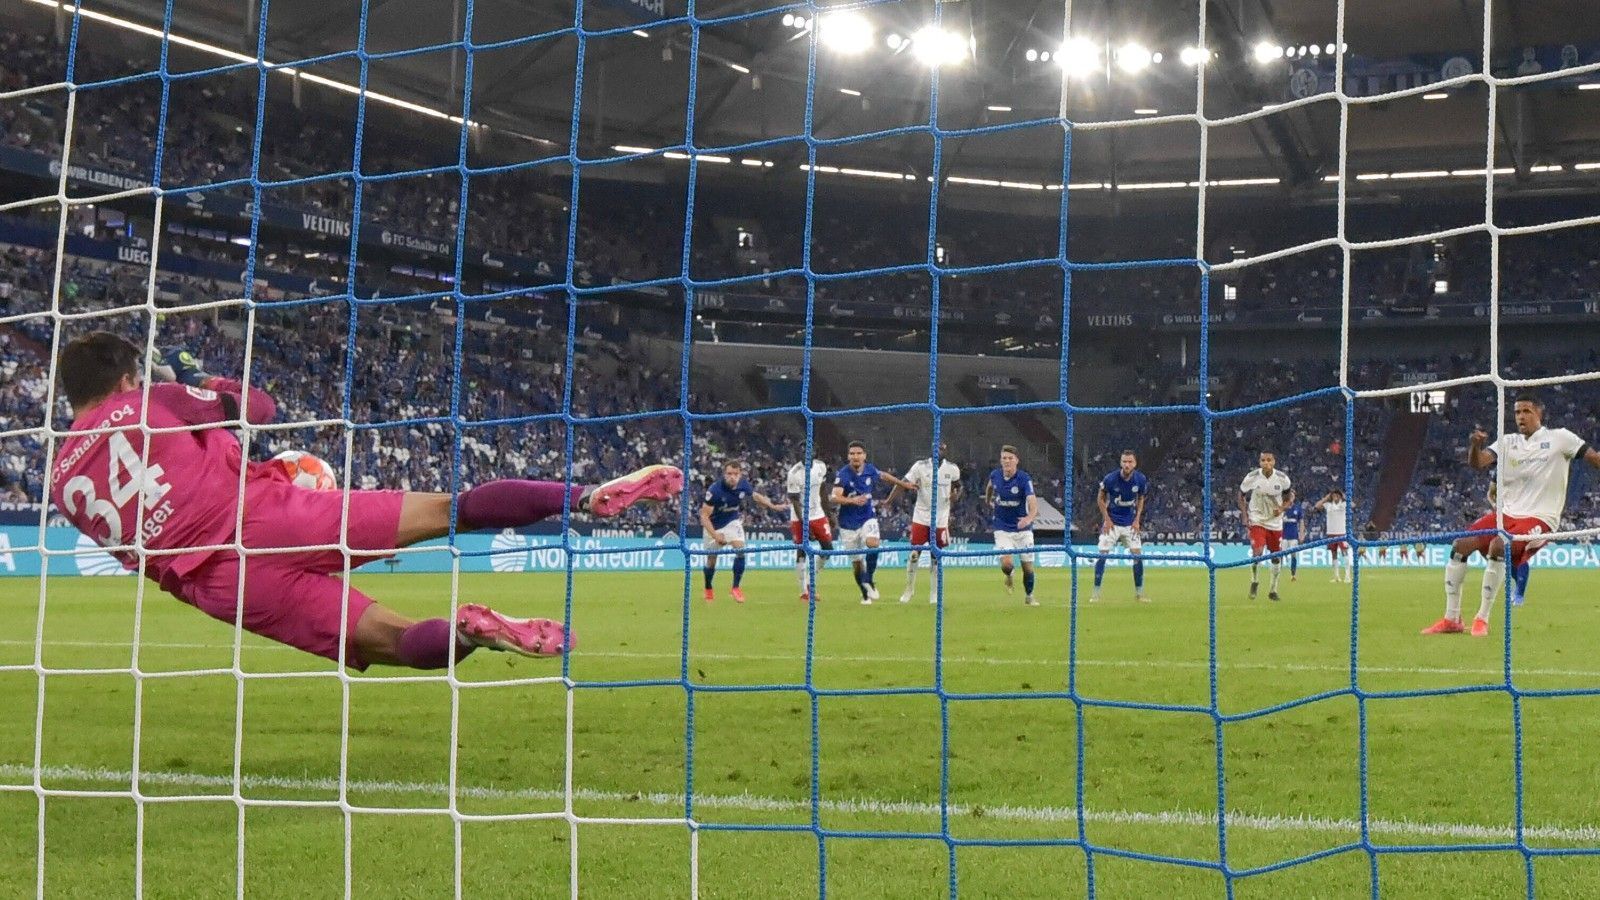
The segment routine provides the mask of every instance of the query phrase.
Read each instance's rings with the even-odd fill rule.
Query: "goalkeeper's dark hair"
[[[1017,449],[1014,445],[1006,444],[999,449],[1002,454],[1009,453],[1015,456],[1019,456]]]
[[[1122,456],[1134,456],[1137,460],[1137,453],[1132,449],[1124,449],[1119,453],[1119,458]]]
[[[96,331],[72,341],[61,351],[57,366],[60,386],[75,410],[84,410],[87,403],[104,398],[114,391],[124,376],[138,378],[143,352],[141,348],[122,336],[107,331]]]
[[[1543,410],[1544,405],[1538,394],[1530,390],[1525,390],[1518,393],[1515,397],[1513,404],[1526,402],[1531,404],[1537,409]]]
[[[860,448],[864,451],[866,450],[866,446],[864,442],[860,440],[851,440],[847,446],[847,450]]]

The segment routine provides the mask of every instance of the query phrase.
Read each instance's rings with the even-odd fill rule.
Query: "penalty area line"
[[[1515,840],[1514,827],[1464,823],[1442,823],[1403,819],[1371,819],[1369,833],[1406,838],[1416,837],[1462,839],[1495,843]],[[1234,812],[1227,817],[1228,827],[1265,832],[1360,833],[1359,820],[1301,815],[1281,815]],[[1083,814],[1087,821],[1108,825],[1216,828],[1216,815],[1192,810],[1141,811],[1089,809]],[[1079,811],[1073,807],[951,804],[949,815],[1036,824],[1075,824]],[[817,805],[825,812],[847,815],[939,816],[942,810],[936,803],[855,798],[822,801]],[[739,794],[695,794],[696,808],[759,812],[811,812],[811,802],[743,793]],[[266,775],[242,775],[241,791],[318,791],[338,795],[339,779]],[[349,780],[347,792],[447,798],[450,788],[444,783],[379,780]],[[73,766],[43,766],[39,771],[40,780],[112,785],[131,784],[131,771]],[[680,793],[645,793],[576,789],[572,799],[597,803],[629,803],[682,809],[686,798]],[[485,786],[457,785],[457,797],[489,801],[565,801],[567,795],[557,790],[500,788]],[[233,789],[232,776],[178,772],[146,771],[140,772],[140,786]],[[1600,843],[1600,827],[1550,825],[1525,827],[1524,838],[1591,844]],[[0,763],[0,778],[8,782],[25,779],[28,784],[0,783],[0,793],[32,793],[35,770],[28,766]],[[228,800],[231,795],[218,795],[219,803]]]

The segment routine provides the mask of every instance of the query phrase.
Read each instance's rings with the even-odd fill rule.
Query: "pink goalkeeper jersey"
[[[147,462],[145,458],[145,435],[141,430],[142,389],[112,396],[100,405],[76,416],[70,431],[118,430],[67,437],[62,443],[50,474],[50,499],[80,531],[105,546],[142,544],[146,549],[163,550],[226,544],[234,542],[242,453],[240,443],[226,427],[214,427],[151,435]],[[150,385],[147,425],[153,429],[213,424],[239,417],[243,387],[238,381],[216,378],[208,383],[215,390],[168,383]],[[165,585],[168,574],[180,579],[201,565],[214,551],[148,556],[143,572]],[[266,392],[250,387],[246,413],[250,423],[263,424],[275,417],[275,403]],[[124,551],[115,554],[129,570],[138,567],[138,555]]]

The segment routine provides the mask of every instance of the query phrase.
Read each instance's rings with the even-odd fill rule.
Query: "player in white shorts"
[[[809,466],[797,462],[787,470],[786,489],[790,503],[790,524],[791,534],[797,546],[796,569],[801,601],[814,601],[808,569],[807,537],[814,539],[822,550],[831,551],[833,547],[828,515],[829,506],[824,491],[827,479],[827,466],[819,460],[813,459]]]
[[[1006,445],[1001,448],[1000,466],[991,472],[985,493],[993,508],[991,520],[995,549],[1001,551],[1026,551],[1018,554],[1022,565],[1026,606],[1038,606],[1034,593],[1035,582],[1034,565],[1035,555],[1032,551],[1034,544],[1033,524],[1038,514],[1038,502],[1030,475],[1019,467],[1020,458],[1014,446]],[[1013,590],[1012,555],[1008,554],[998,557],[1008,593]]]
[[[931,540],[939,549],[948,546],[950,512],[953,504],[960,494],[960,471],[958,466],[946,458],[947,445],[941,443],[938,448],[940,463],[936,470],[931,457],[916,461],[908,470],[904,481],[896,485],[886,502],[893,502],[903,490],[916,493],[910,538],[912,547],[908,557],[906,587],[899,602],[909,603],[914,594],[921,547],[929,546]],[[941,565],[936,553],[933,558],[935,588],[930,593],[929,603],[938,603],[938,573]],[[938,510],[934,510],[934,494],[937,494]]]
[[[1324,537],[1328,540],[1327,547],[1331,555],[1333,572],[1332,582],[1342,582],[1348,578],[1353,581],[1353,555],[1347,546],[1347,503],[1342,489],[1335,488],[1314,504],[1313,509],[1325,513]]]
[[[890,473],[883,473],[868,461],[865,443],[853,440],[848,447],[847,464],[836,472],[830,499],[838,511],[841,550],[865,550],[864,555],[852,558],[852,565],[863,603],[869,605],[878,598],[875,580],[881,537],[879,524],[874,508],[873,495],[880,480],[899,485],[900,481]]]
[[[1119,468],[1102,478],[1097,496],[1097,504],[1103,519],[1097,548],[1100,555],[1095,564],[1094,588],[1089,600],[1094,603],[1100,599],[1102,583],[1107,562],[1106,555],[1118,547],[1125,547],[1133,558],[1132,567],[1136,596],[1138,602],[1150,602],[1143,588],[1143,575],[1141,522],[1150,489],[1147,475],[1137,470],[1137,455],[1129,448],[1119,455]]]
[[[748,499],[771,511],[782,512],[786,508],[755,491],[750,481],[744,477],[742,464],[735,459],[724,463],[722,477],[711,484],[706,491],[699,515],[705,549],[715,552],[730,547],[733,551],[731,595],[742,604],[745,600],[741,585],[746,563],[745,549],[746,538],[742,520],[742,506]],[[704,595],[707,602],[714,601],[713,583],[718,555],[707,554],[704,564]]]

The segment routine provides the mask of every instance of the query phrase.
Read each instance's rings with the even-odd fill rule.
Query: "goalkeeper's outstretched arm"
[[[151,375],[154,381],[182,385],[186,390],[164,388],[159,392],[168,407],[187,423],[197,425],[241,421],[257,425],[269,423],[276,417],[276,401],[265,391],[237,380],[209,374],[203,371],[198,360],[185,348],[173,348],[164,352],[159,360],[152,360]]]

